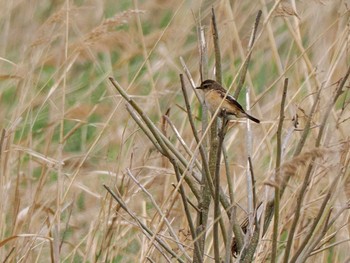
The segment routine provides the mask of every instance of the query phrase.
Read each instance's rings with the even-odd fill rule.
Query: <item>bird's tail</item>
[[[254,122],[259,123],[261,123],[259,122],[261,121],[256,118],[246,113],[246,117]]]

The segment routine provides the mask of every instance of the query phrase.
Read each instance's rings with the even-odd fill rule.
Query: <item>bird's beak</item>
[[[196,87],[196,89],[202,89],[201,85],[200,87]]]

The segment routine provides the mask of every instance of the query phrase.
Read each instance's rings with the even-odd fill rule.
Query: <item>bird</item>
[[[275,11],[275,16],[296,16],[300,21],[301,19],[297,12],[294,8],[290,0],[281,0],[279,5],[278,6]]]
[[[222,87],[219,83],[210,79],[206,79],[208,80],[203,81],[199,87],[196,87],[196,89],[202,90],[204,93],[205,102],[208,107],[209,111],[213,114],[216,112],[217,108],[221,105],[220,116],[224,114],[229,118],[227,119],[232,119],[232,115],[238,118],[247,118],[251,120],[256,123],[260,123],[260,120],[246,113],[242,106],[236,101],[234,97],[229,94],[226,95],[227,91],[226,89]]]

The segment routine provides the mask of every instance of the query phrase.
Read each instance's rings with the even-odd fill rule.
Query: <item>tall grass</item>
[[[247,149],[245,120],[234,122],[227,131],[224,142],[225,153],[220,164],[220,185],[230,205],[226,213],[220,203],[220,218],[215,219],[213,200],[209,207],[204,249],[197,247],[205,262],[214,262],[215,255],[224,260],[232,245],[231,238],[224,239],[223,232],[213,234],[216,223],[226,230],[249,219],[249,223],[242,233],[244,247],[237,250],[237,259],[230,256],[229,260],[243,260],[244,249],[250,248],[254,262],[347,262],[349,249],[348,202],[350,197],[349,174],[349,81],[345,78],[349,67],[349,11],[345,1],[292,1],[299,16],[276,16],[279,7],[272,1],[147,1],[19,1],[1,1],[0,28],[0,116],[2,120],[0,142],[0,261],[5,262],[140,262],[191,261],[196,250],[194,235],[203,236],[197,227],[194,232],[189,222],[197,226],[199,184],[204,168],[194,131],[198,132],[200,140],[205,132],[200,94],[195,95],[188,78],[184,78],[184,86],[192,110],[194,129],[189,122],[179,74],[185,72],[180,60],[181,56],[196,86],[200,84],[199,23],[203,29],[208,54],[206,70],[209,78],[215,79],[215,54],[212,33],[212,7],[215,12],[221,56],[222,83],[234,94],[242,73],[242,66],[250,54],[244,85],[237,100],[246,108],[246,93],[249,89],[251,113],[261,120],[261,124],[251,126],[252,150]],[[140,117],[108,80],[112,76],[161,133],[162,141],[168,141],[183,158],[184,163],[177,163],[166,156]],[[249,207],[246,172],[253,171],[257,203],[263,203],[258,227]],[[249,47],[250,36],[258,10],[263,11],[253,47]],[[283,109],[281,103],[285,78],[289,79]],[[255,249],[247,237],[257,237]],[[103,185],[117,196],[118,203]],[[206,154],[211,146],[203,144]],[[187,169],[188,178],[180,178]],[[249,153],[252,168],[247,160]]]

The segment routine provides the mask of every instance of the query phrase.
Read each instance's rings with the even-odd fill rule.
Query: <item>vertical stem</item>
[[[247,190],[248,214],[249,226],[247,229],[247,234],[249,238],[250,238],[253,232],[254,216],[254,209],[255,211],[254,202],[254,196],[253,183],[251,171],[251,164],[249,161],[251,157],[252,147],[252,133],[250,121],[247,118],[247,129],[246,136],[247,160],[246,176]],[[249,112],[250,107],[249,88],[247,88],[246,97],[246,103],[247,111]]]
[[[220,161],[221,157],[220,144],[222,144],[222,141],[220,137],[219,141],[217,151],[218,149],[216,164],[215,178],[214,183],[215,181],[214,187],[215,185],[214,206],[214,223],[213,230],[214,250],[215,262],[220,262],[220,256],[219,235],[219,223],[218,219],[220,215],[219,195],[220,183]]]
[[[218,140],[218,144],[216,158],[215,181],[214,179],[215,185],[214,206],[214,218],[215,220],[213,228],[214,251],[215,258],[215,262],[220,262],[220,256],[219,235],[219,218],[221,217],[220,206],[220,169],[221,155],[221,151],[225,135],[225,131],[227,126],[225,117],[224,117],[219,131]]]
[[[197,215],[196,230],[196,235],[198,238],[199,249],[200,251],[199,255],[194,254],[193,261],[194,263],[199,262],[197,263],[203,262],[205,244],[206,236],[206,230],[210,204],[211,200],[211,195],[209,183],[208,179],[204,176],[202,178],[201,185],[202,195],[199,197],[198,206],[199,211]],[[208,68],[207,47],[205,39],[204,27],[199,26],[199,35],[200,57],[200,72],[202,81],[208,78]],[[206,130],[208,126],[208,111],[205,103],[202,103],[202,131]],[[203,141],[203,148],[207,148],[207,141],[205,138]],[[207,177],[210,177],[212,173],[209,165],[209,174],[207,174]],[[205,172],[203,169],[203,175]]]
[[[211,148],[210,146],[209,162],[209,166],[210,174],[215,178],[213,178],[215,188],[214,189],[214,211],[217,211],[217,206],[216,208],[217,202],[216,198],[218,193],[217,188],[220,187],[215,177],[216,173],[217,165],[217,154],[219,143],[218,137],[217,135],[218,119],[219,118],[215,117],[216,118],[213,122],[211,128],[210,141]],[[218,255],[218,251],[216,250],[218,245],[218,238],[216,240],[215,237],[218,237],[218,228],[219,223],[218,220],[215,220],[213,229],[214,233],[213,232],[214,238],[214,249],[215,259]],[[220,261],[215,261],[218,262]]]
[[[180,74],[181,87],[183,92],[184,97],[189,120],[192,130],[194,136],[197,143],[200,141],[195,127],[194,122],[191,111],[191,109],[187,93],[185,87],[183,76],[184,75]],[[193,238],[194,240],[195,251],[194,252],[194,259],[198,260],[199,262],[203,261],[202,256],[203,258],[203,254],[200,252],[203,250],[200,245],[202,243],[200,242],[201,238],[197,238],[200,232],[196,231]],[[207,161],[207,158],[203,145],[199,144],[199,148],[202,160],[203,166],[203,178],[208,178],[206,177],[210,176],[209,169]],[[200,219],[201,215],[201,211],[199,211],[198,216]],[[200,199],[199,202],[201,201]]]
[[[281,105],[279,122],[277,132],[277,147],[276,166],[275,179],[278,185],[275,189],[274,210],[274,222],[273,229],[272,246],[271,263],[275,263],[276,262],[277,252],[277,248],[278,244],[277,244],[279,229],[278,230],[279,218],[279,210],[280,196],[279,179],[280,175],[279,170],[281,164],[282,146],[282,132],[284,117],[284,110],[287,91],[288,85],[288,78],[286,78],[284,82]]]
[[[211,174],[214,175],[215,190],[214,193],[214,221],[213,232],[214,252],[215,262],[220,262],[219,222],[219,217],[221,216],[220,209],[220,168],[221,152],[222,144],[224,137],[224,128],[225,124],[223,119],[222,126],[218,137],[218,124],[219,120],[216,116],[211,129],[211,147],[210,151],[211,159],[210,157],[211,169]],[[219,41],[219,38],[215,15],[214,8],[212,8],[212,30],[214,46],[215,58],[215,69],[216,81],[221,84],[222,83],[221,56]]]
[[[214,44],[215,60],[215,69],[216,81],[221,84],[222,84],[222,78],[221,59],[221,55],[219,41],[218,31],[216,21],[215,13],[213,7],[212,10],[212,24],[213,40]]]

